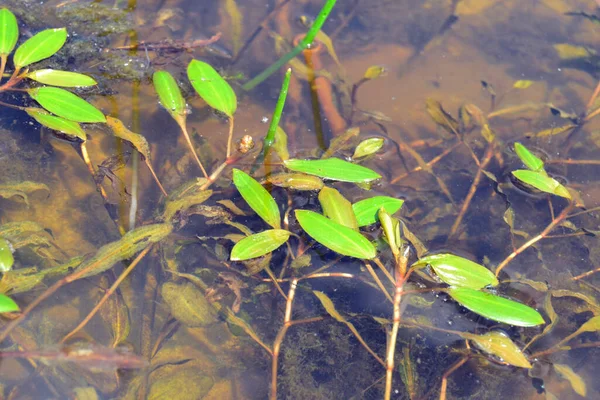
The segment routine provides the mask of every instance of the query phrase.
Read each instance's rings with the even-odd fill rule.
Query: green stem
[[[282,66],[295,57],[312,43],[317,33],[318,33],[328,17],[331,11],[335,5],[337,0],[327,0],[308,32],[299,44],[260,74],[243,85],[242,88],[247,91],[251,90],[266,79]]]

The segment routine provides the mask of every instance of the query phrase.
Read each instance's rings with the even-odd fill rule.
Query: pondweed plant
[[[52,29],[38,33],[19,46],[12,57],[12,72],[5,83],[0,82],[0,92],[19,89],[26,79],[49,86],[26,87],[24,91],[43,108],[1,103],[28,113],[41,124],[64,135],[77,144],[92,176],[97,174],[87,155],[85,130],[81,124],[106,122],[115,136],[130,143],[144,159],[165,199],[153,221],[128,232],[121,226],[122,238],[101,247],[94,255],[69,259],[50,269],[36,270],[12,269],[14,260],[11,242],[20,235],[36,233],[37,226],[0,224],[0,261],[1,279],[0,312],[18,312],[18,306],[6,294],[27,292],[45,283],[50,286],[8,321],[0,334],[1,343],[8,338],[19,344],[17,326],[34,310],[64,285],[104,273],[120,262],[133,259],[78,326],[60,341],[67,344],[115,296],[121,283],[154,247],[163,252],[164,270],[170,274],[160,292],[175,322],[166,321],[147,355],[150,366],[143,379],[134,380],[131,393],[144,397],[151,372],[162,365],[153,365],[154,357],[179,326],[201,328],[217,322],[219,317],[251,338],[271,356],[270,398],[277,399],[280,355],[288,329],[301,324],[318,323],[328,317],[345,325],[381,369],[384,380],[383,398],[390,399],[400,376],[407,389],[415,385],[409,373],[410,357],[396,349],[400,330],[417,328],[444,332],[466,341],[459,360],[441,377],[440,398],[446,398],[448,376],[471,358],[484,357],[498,364],[531,370],[538,357],[568,349],[563,346],[581,333],[599,331],[600,323],[597,314],[553,347],[530,354],[498,328],[475,333],[451,330],[406,317],[405,308],[408,296],[430,292],[442,295],[483,318],[510,326],[529,328],[542,326],[547,322],[537,310],[503,293],[499,274],[517,256],[548,235],[551,230],[570,217],[570,211],[579,204],[577,193],[546,172],[544,161],[520,143],[514,143],[514,150],[526,169],[510,171],[517,183],[551,197],[563,208],[544,231],[513,251],[493,271],[482,262],[445,251],[432,253],[410,230],[406,221],[394,215],[411,206],[411,201],[377,194],[352,203],[343,192],[352,185],[367,190],[383,178],[377,171],[364,165],[385,146],[383,137],[370,137],[353,146],[352,162],[335,156],[347,147],[347,138],[359,136],[355,126],[334,140],[318,159],[290,158],[286,135],[279,125],[286,98],[291,71],[286,73],[272,120],[256,164],[279,158],[281,163],[265,162],[265,175],[260,182],[237,163],[253,149],[253,139],[245,136],[233,150],[234,118],[238,103],[235,91],[210,64],[194,59],[187,66],[188,81],[209,106],[226,116],[230,125],[224,161],[210,172],[200,159],[186,125],[188,107],[173,76],[165,70],[156,71],[152,79],[161,104],[177,123],[203,176],[167,192],[152,167],[149,144],[143,136],[130,131],[120,120],[106,115],[91,104],[62,87],[83,87],[96,84],[91,77],[66,71],[29,69],[33,64],[58,52],[67,39],[66,29]],[[175,258],[182,245],[176,244],[172,235],[195,214],[205,217],[206,223],[230,226],[238,230],[216,238],[234,242],[230,252],[220,260],[234,272],[271,283],[285,304],[284,318],[270,345],[254,328],[251,316],[237,316],[241,306],[240,284],[226,274],[222,287],[209,287],[200,276],[180,271]],[[457,138],[454,148],[465,145],[478,165],[477,174],[449,234],[455,237],[477,186],[484,175],[498,184],[497,178],[486,169],[500,146],[485,115],[474,104],[463,107],[459,123],[436,102],[430,99],[426,109],[437,124]],[[354,280],[372,285],[386,300],[387,318],[371,316],[386,328],[380,342],[387,342],[385,354],[376,352],[350,319],[340,311],[324,291],[311,289],[309,282],[331,278]],[[120,307],[111,344],[113,351],[70,352],[61,360],[84,362],[99,358],[115,367],[141,368],[146,365],[135,358],[122,358],[113,350],[129,336],[129,316],[125,307]],[[232,212],[205,203],[216,195],[209,187],[232,166],[232,183],[246,203],[266,225],[259,233],[234,220],[233,215],[249,215],[227,199],[218,202]],[[0,11],[0,50],[2,77],[18,40],[18,27],[15,16],[5,8]],[[300,288],[314,296],[328,314],[294,320],[294,303]],[[467,128],[479,128],[488,146],[481,160],[464,140],[464,133]],[[353,272],[331,272],[332,266],[343,258],[359,262],[364,270]],[[318,199],[318,206],[295,207],[293,201],[278,202],[275,190],[290,199],[296,196]],[[550,323],[527,343],[526,348],[552,329],[557,317],[548,311],[552,306],[544,308]],[[237,296],[231,308],[219,297],[223,284]],[[554,364],[555,370],[575,383],[574,372],[565,365]],[[301,268],[311,267],[316,256],[332,261],[305,274]],[[317,32],[335,2],[328,1],[315,25]],[[288,251],[283,263],[272,262],[282,246]],[[418,171],[433,172],[421,157]],[[453,200],[444,182],[435,176],[443,192]],[[354,88],[373,78],[371,70]],[[20,355],[29,358],[35,355],[24,350]],[[258,81],[246,83],[245,90],[254,86]],[[235,263],[246,266],[242,274]],[[162,389],[160,381],[150,385]],[[192,379],[191,388],[201,384]],[[101,184],[97,188],[105,198]],[[579,393],[583,386],[574,384]]]

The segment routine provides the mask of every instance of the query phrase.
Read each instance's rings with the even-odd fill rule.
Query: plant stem
[[[1,81],[3,76],[7,61],[7,54],[3,54],[1,55],[0,56],[0,81]]]
[[[145,162],[152,175],[155,182],[156,182],[164,196],[168,198],[168,194],[162,185],[153,168],[151,162],[147,159],[145,159]]]
[[[337,0],[327,0],[325,4],[319,13],[311,27],[304,38],[299,44],[273,64],[257,76],[242,86],[245,91],[251,90],[266,79],[282,66],[295,57],[312,43],[316,35],[323,25],[335,4]]]
[[[229,158],[231,154],[231,149],[233,136],[234,124],[234,120],[233,116],[229,116],[229,132],[227,146],[226,154],[226,158]]]
[[[294,278],[291,283],[288,293],[286,304],[286,309],[284,319],[284,323],[278,333],[273,345],[272,366],[271,392],[270,399],[273,400],[277,400],[277,384],[278,362],[278,358],[280,351],[282,342],[288,329],[291,325],[292,307],[298,282],[298,278]]]
[[[458,361],[452,366],[443,374],[441,387],[440,388],[440,393],[439,400],[445,400],[446,398],[447,384],[448,377],[464,364],[465,362],[469,360],[470,357],[467,356],[462,358]]]
[[[368,271],[369,272],[379,288],[390,302],[390,303],[394,304],[394,301],[391,296],[386,289],[377,275],[372,267],[369,262],[365,261],[364,262],[364,263]]]
[[[185,116],[180,118],[176,118],[177,123],[178,123],[186,141],[188,146],[192,153],[204,176],[208,179],[208,175],[204,167],[197,154],[191,141],[191,139],[187,130]]]
[[[138,207],[139,169],[139,153],[135,147],[132,151],[132,172],[131,195],[131,199],[129,213],[129,222],[128,229],[131,230],[135,229],[136,216]]]

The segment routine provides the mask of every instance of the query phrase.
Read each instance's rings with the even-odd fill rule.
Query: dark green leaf
[[[268,191],[259,183],[247,174],[238,169],[233,169],[233,180],[234,184],[244,199],[253,210],[269,225],[276,229],[280,229],[281,223],[280,211],[275,201]]]
[[[437,254],[423,257],[415,263],[412,267],[423,267],[429,264],[440,279],[445,283],[452,286],[463,287],[474,289],[479,289],[488,286],[494,286],[498,285],[498,281],[494,274],[488,269],[481,265],[462,257],[451,254]]]
[[[14,263],[14,259],[10,245],[4,238],[0,238],[0,272],[6,272],[11,270]]]
[[[543,192],[552,194],[569,199],[573,198],[572,197],[568,190],[564,186],[554,179],[541,172],[528,170],[517,170],[511,172],[517,179]]]
[[[372,243],[358,232],[352,229],[337,223],[317,213],[306,210],[296,210],[295,215],[302,228],[314,239],[326,247],[340,254],[361,259],[373,259],[376,255],[376,250]]]
[[[15,68],[21,68],[50,57],[60,50],[64,44],[67,38],[67,32],[65,28],[61,28],[57,29],[47,29],[36,34],[18,47],[14,55],[13,60]]]
[[[47,110],[60,117],[77,122],[86,123],[105,123],[106,119],[103,113],[86,101],[66,90],[52,87],[42,87],[28,90],[29,95]]]
[[[532,368],[532,365],[522,352],[520,348],[503,332],[497,331],[492,331],[482,335],[478,335],[467,333],[462,333],[461,336],[466,339],[473,341],[478,348],[487,353],[498,358],[503,362],[512,365],[523,368]]]
[[[19,33],[18,24],[16,18],[12,12],[6,8],[2,8],[0,11],[0,54],[5,56],[11,53],[15,46],[18,39]]]
[[[186,103],[174,78],[169,72],[160,70],[154,73],[153,78],[154,87],[159,97],[162,106],[166,108],[169,113],[176,119],[185,115],[186,113]]]
[[[528,327],[540,325],[545,322],[540,314],[535,310],[521,303],[488,293],[468,288],[449,288],[448,292],[452,298],[469,310],[492,320],[517,326]]]
[[[192,85],[201,98],[205,100],[208,105],[222,112],[232,118],[237,108],[237,100],[236,95],[231,87],[218,73],[213,67],[206,63],[196,60],[192,60],[188,66],[187,71],[188,77]]]
[[[322,178],[348,182],[367,182],[382,178],[379,174],[368,168],[358,165],[336,158],[329,158],[321,160],[308,160],[292,159],[284,161],[284,165],[289,169],[293,171],[305,173],[318,176]]]
[[[87,141],[87,136],[81,127],[77,122],[72,121],[52,115],[41,108],[35,108],[31,107],[24,110],[41,125],[49,128],[77,138],[83,141]]]
[[[395,214],[402,207],[404,200],[386,196],[374,196],[357,202],[352,205],[359,227],[370,225],[378,221],[377,213],[382,206],[390,215]]]
[[[521,143],[517,142],[514,145],[515,152],[520,159],[525,165],[528,168],[533,171],[543,172],[545,175],[544,166],[544,162],[539,158],[532,153],[524,146]]]
[[[373,154],[380,150],[383,146],[384,142],[384,138],[371,138],[363,141],[357,146],[354,153],[352,157],[354,159],[365,157]]]
[[[231,252],[230,260],[235,261],[240,261],[259,257],[271,252],[279,247],[287,241],[290,235],[290,232],[282,229],[273,229],[249,236],[236,243]]]
[[[324,187],[321,190],[318,196],[324,215],[334,221],[340,224],[358,231],[358,224],[351,203],[335,189]]]
[[[9,297],[3,294],[0,294],[0,313],[11,312],[15,312],[19,311],[19,306]]]
[[[66,87],[85,87],[97,85],[97,82],[92,78],[83,74],[73,72],[49,69],[43,69],[30,72],[25,76],[28,78],[47,85]]]

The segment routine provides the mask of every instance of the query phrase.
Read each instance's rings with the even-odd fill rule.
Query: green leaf
[[[376,250],[372,243],[358,232],[352,229],[337,223],[315,212],[306,210],[296,210],[295,213],[297,220],[306,233],[318,242],[330,249],[340,254],[361,259],[372,259],[376,257]]]
[[[567,365],[561,364],[553,364],[555,371],[563,378],[569,381],[573,390],[582,397],[586,397],[587,393],[587,387],[585,382],[581,376],[573,371],[573,369]]]
[[[400,223],[398,219],[394,218],[388,213],[386,212],[384,208],[380,208],[377,215],[384,233],[385,237],[396,260],[398,260],[400,253],[400,248],[402,245],[402,239],[400,235]]]
[[[564,186],[554,179],[538,171],[524,170],[516,170],[511,173],[519,180],[543,192],[556,195],[564,198],[571,199],[571,195],[568,190]]]
[[[288,139],[287,135],[283,129],[279,126],[278,126],[275,133],[274,142],[272,148],[276,151],[280,158],[284,161],[289,159],[288,143]]]
[[[308,160],[292,159],[284,161],[284,165],[292,171],[301,172],[327,179],[348,182],[369,182],[381,178],[381,175],[370,169],[359,165],[353,164],[337,158],[330,158],[319,160]]]
[[[327,187],[323,187],[319,193],[318,198],[325,216],[338,223],[354,230],[358,231],[358,224],[351,203],[335,189]]]
[[[324,185],[323,181],[318,177],[299,173],[280,173],[282,174],[270,175],[265,179],[269,183],[281,187],[297,190],[307,191],[320,190]]]
[[[520,160],[524,163],[526,167],[533,171],[543,172],[545,175],[544,166],[544,162],[539,158],[532,153],[524,146],[521,143],[517,142],[514,145],[515,151]]]
[[[465,258],[450,254],[437,254],[428,256],[422,258],[412,265],[415,267],[423,267],[429,264],[440,279],[445,283],[452,286],[469,288],[474,289],[480,289],[486,286],[494,286],[498,285],[498,280],[492,272],[483,266]]]
[[[486,318],[500,322],[523,327],[529,327],[544,324],[544,320],[540,314],[535,310],[521,303],[481,291],[468,288],[449,288],[447,291],[452,298],[466,308]]]
[[[274,110],[268,132],[264,139],[263,154],[266,154],[275,141],[275,136],[278,129],[281,116],[286,99],[288,91],[291,75],[291,68],[288,68],[284,78],[277,102]]]
[[[532,368],[532,365],[522,352],[520,348],[503,332],[497,331],[492,331],[482,335],[478,335],[467,333],[462,333],[461,336],[466,339],[473,341],[477,347],[486,353],[490,354],[498,358],[503,362],[512,365],[523,368]]]
[[[271,252],[279,247],[287,241],[291,233],[288,231],[280,229],[273,229],[249,236],[236,243],[231,252],[230,260],[237,261],[246,260],[259,257]]]
[[[9,297],[3,294],[0,294],[0,313],[11,312],[16,312],[20,310],[18,305]]]
[[[14,263],[14,259],[11,247],[7,240],[3,238],[0,238],[0,272],[6,272],[11,270]]]
[[[61,28],[57,29],[48,29],[38,33],[26,41],[18,47],[14,55],[13,60],[15,67],[19,69],[52,56],[62,48],[67,38],[67,33],[66,28]]]
[[[354,159],[365,157],[373,154],[380,150],[383,146],[384,142],[384,138],[371,138],[363,141],[357,146],[354,153],[352,157]]]
[[[18,24],[15,15],[9,10],[3,7],[0,11],[0,54],[5,56],[11,53],[15,46],[18,39],[19,33]]]
[[[176,119],[185,115],[186,113],[186,103],[176,82],[172,75],[166,71],[161,70],[154,73],[153,78],[154,87],[159,97],[159,99],[163,107]]]
[[[280,211],[275,201],[268,191],[259,183],[254,179],[244,172],[238,169],[233,169],[233,180],[234,184],[244,199],[253,210],[269,225],[276,229],[280,229],[281,223]]]
[[[105,123],[106,119],[103,113],[86,101],[66,90],[52,87],[41,87],[28,90],[29,95],[47,110],[55,114],[60,117],[77,122],[86,123]]]
[[[231,87],[218,73],[213,67],[206,63],[196,60],[192,60],[188,66],[187,71],[188,77],[192,85],[201,98],[210,106],[222,112],[232,118],[237,108],[237,100],[236,95]]]
[[[97,85],[97,82],[92,78],[83,74],[73,72],[49,69],[43,69],[30,72],[25,76],[28,78],[47,85],[66,87],[85,87]]]
[[[79,124],[76,122],[57,117],[40,108],[29,107],[24,110],[40,124],[46,127],[77,138],[83,141],[87,141],[87,136]]]
[[[359,227],[370,225],[378,221],[377,213],[382,206],[390,215],[395,214],[402,207],[404,200],[386,196],[376,196],[356,202],[352,205]]]
[[[525,89],[531,86],[531,85],[535,83],[534,81],[528,80],[518,80],[513,84],[513,88],[520,89]]]

